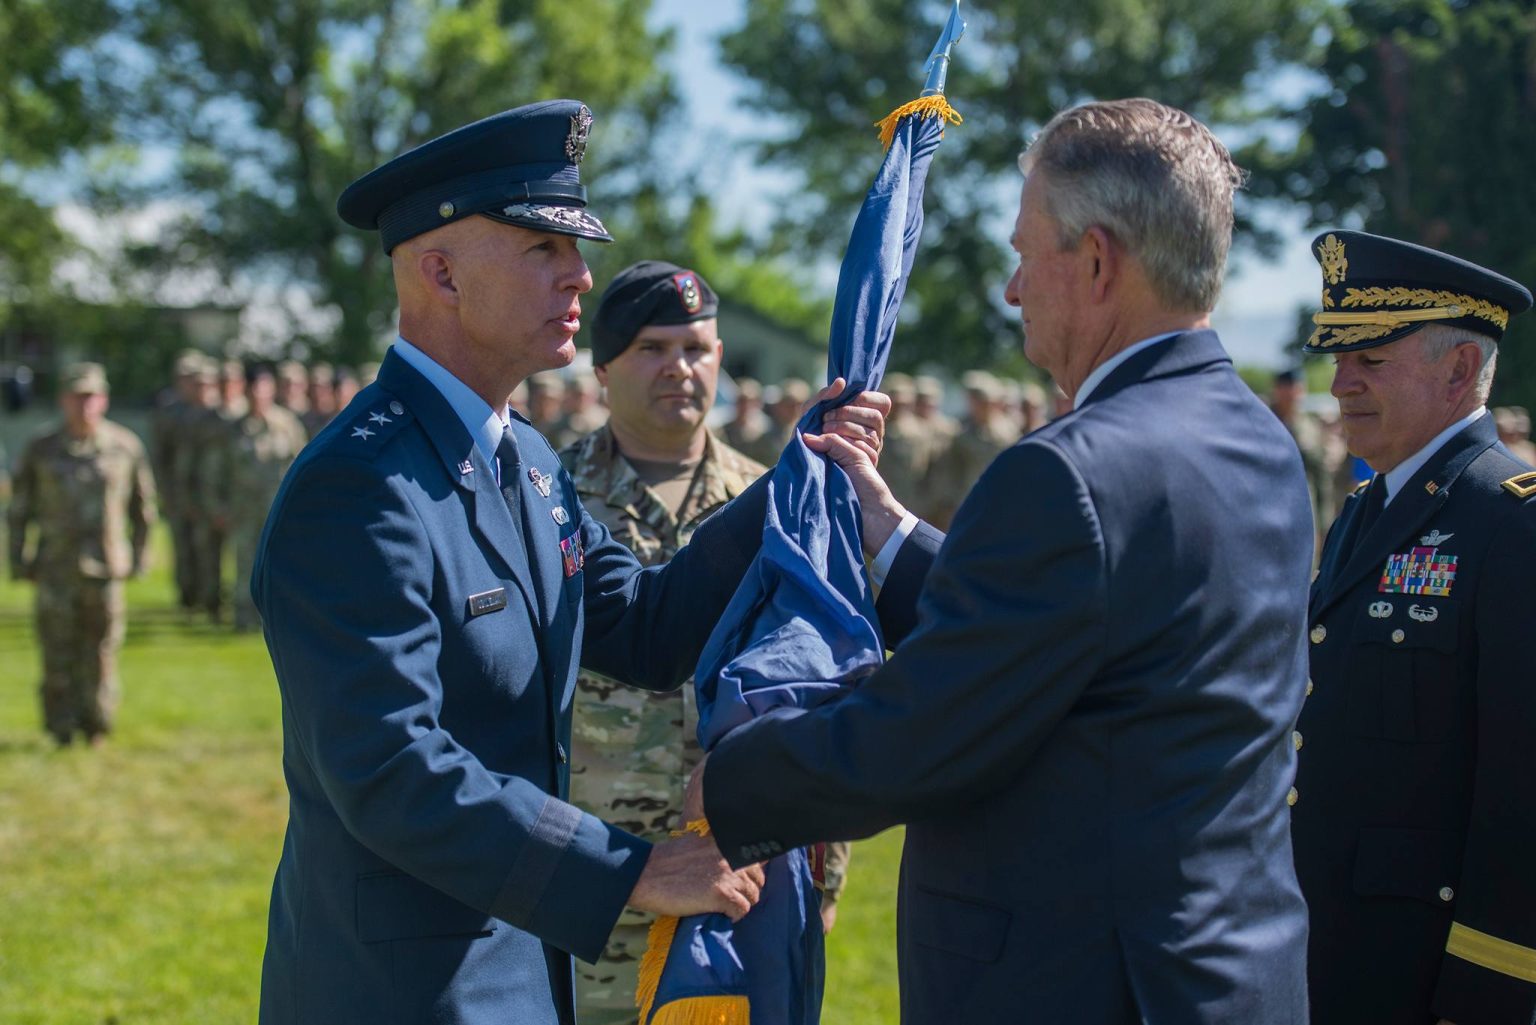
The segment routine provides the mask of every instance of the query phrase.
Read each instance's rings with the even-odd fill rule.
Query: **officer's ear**
[[[457,307],[459,302],[459,292],[454,275],[454,262],[452,254],[442,249],[427,249],[418,254],[415,263],[418,278],[422,286],[433,299],[445,305]]]
[[[592,366],[594,375],[602,387],[606,389],[608,385],[608,376],[606,364]]]
[[[1475,387],[1482,362],[1481,350],[1473,341],[1456,345],[1452,351],[1448,378],[1446,384],[1450,399],[1454,402],[1459,401],[1465,394],[1468,389]]]

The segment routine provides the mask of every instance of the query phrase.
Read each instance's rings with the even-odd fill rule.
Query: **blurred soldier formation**
[[[97,744],[110,732],[120,695],[115,662],[125,632],[123,580],[139,575],[147,563],[150,526],[163,515],[170,541],[177,603],[187,616],[201,615],[244,632],[261,626],[248,594],[252,553],[283,474],[313,433],[323,428],[375,368],[338,372],[325,364],[245,364],[188,350],[176,357],[171,385],[158,396],[148,418],[148,447],[129,429],[106,418],[109,388],[105,369],[98,363],[70,364],[59,376],[60,421],[45,428],[20,451],[13,472],[0,450],[0,501],[8,500],[9,554],[12,577],[36,584],[37,630],[43,658],[42,704],[45,729],[63,746],[78,737]],[[235,579],[230,593],[223,573],[227,551],[232,553]]]

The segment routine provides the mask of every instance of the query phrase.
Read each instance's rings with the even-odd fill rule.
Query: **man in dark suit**
[[[533,425],[508,411],[508,396],[529,374],[571,362],[582,294],[593,284],[576,241],[609,237],[586,206],[577,171],[593,117],[576,101],[551,101],[507,112],[445,135],[378,168],[346,189],[337,210],[352,226],[379,230],[400,298],[400,336],[370,386],[308,447],[285,481],[264,531],[252,585],[281,689],[290,819],[273,891],[262,983],[262,1023],[572,1023],[572,954],[594,960],[625,904],[659,913],[744,912],[756,898],[762,870],[730,871],[711,844],[695,837],[651,845],[568,804],[570,709],[578,659],[611,677],[651,689],[674,687],[685,677],[758,547],[765,507],[761,488],[719,511],[664,569],[646,570],[583,510],[572,482]],[[866,396],[828,416],[867,458],[878,448],[884,397]],[[871,546],[893,532],[872,503]],[[898,562],[922,573],[921,545],[906,545]]]
[[[1400,241],[1340,229],[1320,235],[1313,247],[1324,274],[1323,308],[1305,351],[1335,356],[1334,386],[1348,448],[1377,472],[1348,502],[1328,536],[1310,602],[1311,687],[1294,736],[1300,756],[1292,825],[1298,874],[1311,914],[1309,976],[1313,1023],[1527,1025],[1536,1019],[1536,685],[1528,645],[1536,616],[1536,473],[1501,445],[1486,402],[1505,325],[1533,302],[1524,286],[1462,260]]]
[[[1027,175],[1013,240],[1020,262],[1005,297],[1022,310],[1026,354],[1075,399],[1076,408],[997,456],[960,509],[923,588],[917,630],[843,701],[799,715],[776,711],[723,740],[706,760],[693,787],[721,849],[734,865],[814,840],[860,837],[907,822],[898,921],[904,1023],[1289,1023],[1305,1021],[1305,913],[1293,870],[1285,796],[1295,768],[1290,736],[1305,684],[1304,602],[1311,563],[1311,519],[1301,462],[1285,430],[1240,380],[1209,324],[1232,232],[1232,197],[1241,177],[1222,144],[1190,116],[1146,99],[1086,105],[1057,115],[1020,160]]]

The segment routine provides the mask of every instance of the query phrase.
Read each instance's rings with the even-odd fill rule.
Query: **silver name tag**
[[[470,618],[503,610],[507,605],[507,600],[505,588],[497,588],[492,590],[472,595],[468,599],[469,612]]]

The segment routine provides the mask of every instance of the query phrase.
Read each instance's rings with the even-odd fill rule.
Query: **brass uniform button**
[[[1293,731],[1292,737],[1295,750],[1300,751],[1303,746],[1303,735],[1298,731]]]
[[[1391,638],[1394,643],[1402,643],[1405,639],[1405,632],[1401,629],[1397,629],[1392,632]]]
[[[1299,799],[1299,792],[1293,785],[1289,790],[1286,797],[1286,802],[1288,806],[1295,806]]]
[[[1305,694],[1309,697],[1311,696],[1314,690],[1314,686],[1313,682],[1310,678],[1307,682]]]
[[[1448,886],[1440,888],[1439,892],[1439,897],[1444,902],[1450,902],[1454,897],[1454,891],[1451,887]]]
[[[1313,644],[1320,644],[1325,640],[1327,633],[1326,627],[1320,624],[1313,627],[1310,633],[1310,639]]]

